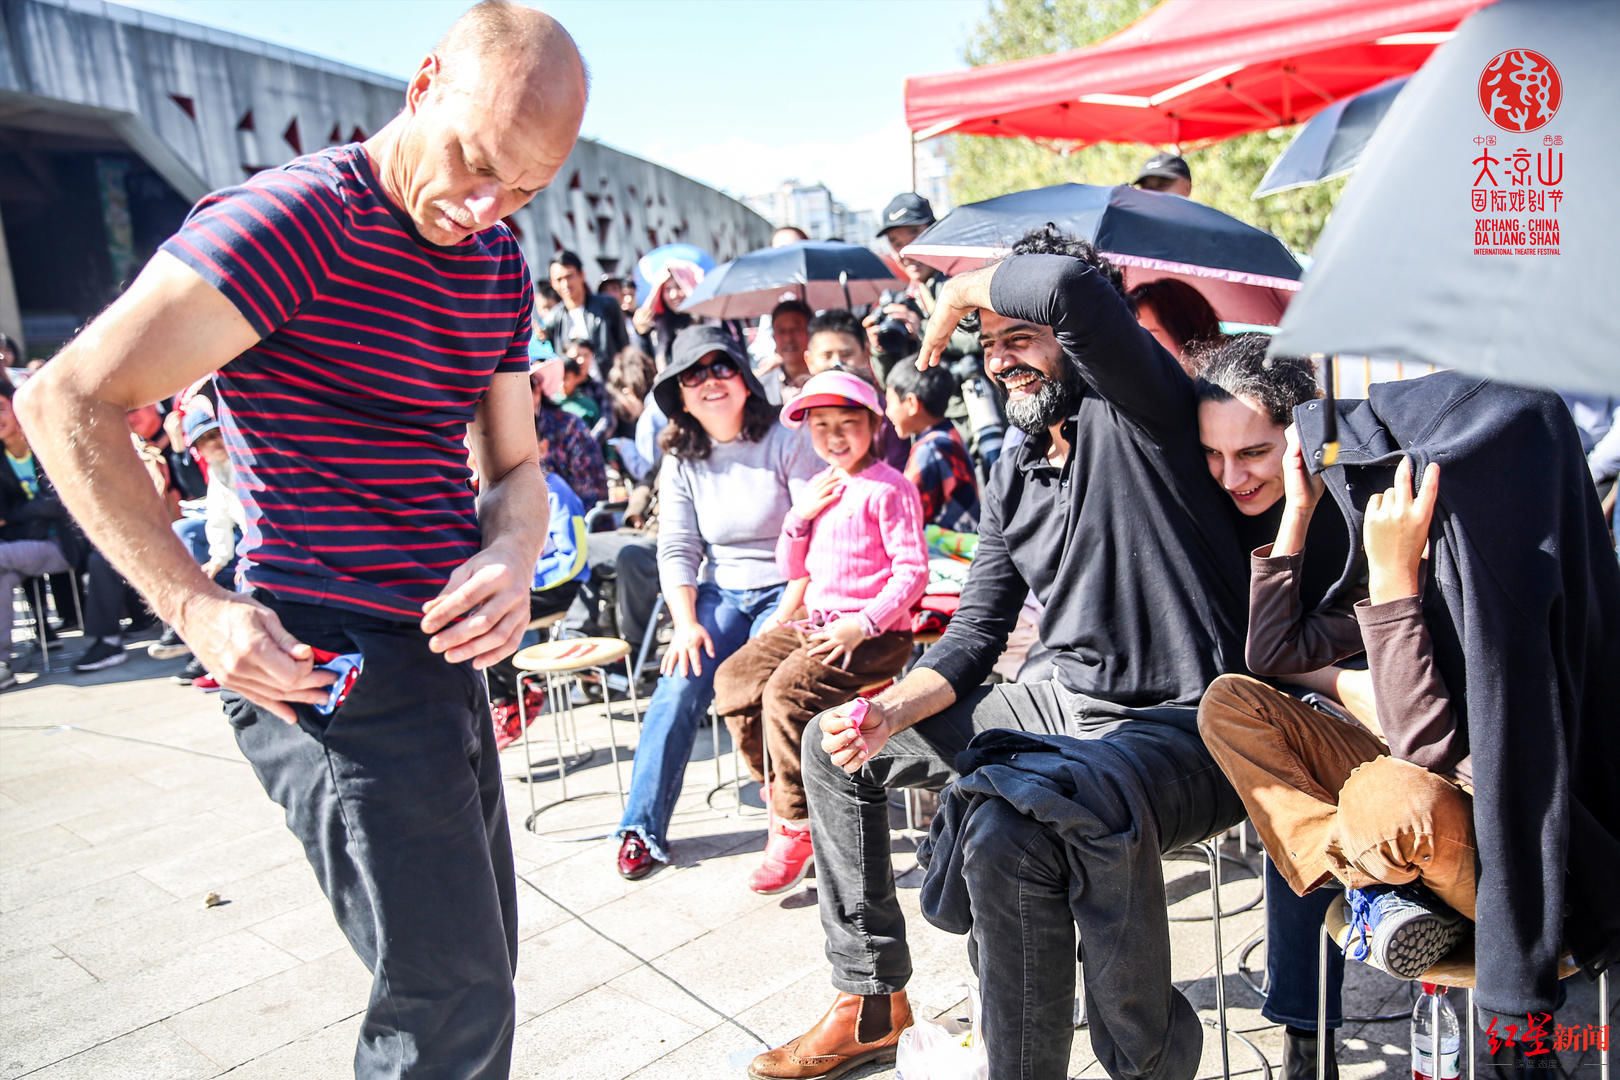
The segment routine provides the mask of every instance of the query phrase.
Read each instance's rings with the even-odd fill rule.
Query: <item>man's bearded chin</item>
[[[1061,378],[1055,379],[1037,372],[1041,387],[1034,393],[1007,399],[1006,414],[1010,423],[1031,436],[1039,435],[1072,414],[1082,394],[1083,382],[1073,365],[1065,361]],[[1019,371],[1034,371],[1027,367]],[[1013,373],[1003,373],[1002,379]]]

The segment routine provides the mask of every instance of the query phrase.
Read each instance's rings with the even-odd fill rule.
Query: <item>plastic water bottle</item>
[[[1411,1028],[1411,1066],[1414,1080],[1456,1080],[1460,1075],[1460,1029],[1457,1016],[1446,997],[1446,987],[1423,982],[1423,990],[1414,1007]],[[1437,1063],[1435,1048],[1439,1047]]]

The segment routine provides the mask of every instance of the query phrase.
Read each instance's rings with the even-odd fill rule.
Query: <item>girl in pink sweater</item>
[[[760,634],[723,663],[715,676],[715,704],[759,779],[764,781],[773,820],[762,865],[750,876],[750,888],[764,894],[784,891],[802,880],[813,854],[800,767],[800,745],[804,730],[817,713],[852,700],[863,689],[899,675],[912,652],[911,609],[924,592],[928,576],[921,501],[917,490],[899,471],[873,456],[872,442],[883,411],[876,389],[857,375],[832,369],[811,378],[782,414],[784,425],[809,427],[815,452],[828,464],[787,514],[776,551],[778,568],[790,581],[778,611],[795,613],[785,620],[768,619]],[[765,776],[761,739],[769,751],[770,776]]]

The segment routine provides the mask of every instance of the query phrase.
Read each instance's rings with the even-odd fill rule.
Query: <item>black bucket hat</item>
[[[673,345],[671,361],[655,381],[652,392],[655,402],[667,418],[683,410],[678,379],[681,373],[700,365],[713,353],[722,353],[738,367],[748,392],[768,402],[765,391],[753,372],[746,353],[733,336],[720,326],[689,326],[678,334]]]

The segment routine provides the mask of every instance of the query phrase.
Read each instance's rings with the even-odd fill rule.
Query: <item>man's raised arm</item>
[[[971,311],[984,308],[1003,316],[1051,327],[1066,355],[1074,361],[1085,381],[1122,412],[1149,428],[1183,428],[1192,419],[1193,399],[1191,384],[1177,362],[1136,321],[1125,302],[1106,275],[1079,258],[1053,254],[1012,255],[1005,260],[950,279],[943,288],[918,358],[919,367],[937,364],[956,324]]]
[[[160,251],[122,295],[16,394],[16,409],[32,446],[45,464],[63,500],[94,543],[182,637],[220,682],[292,723],[296,718],[288,702],[323,703],[331,673],[314,670],[309,648],[293,639],[269,610],[210,581],[169,527],[168,515],[131,444],[125,411],[161,400],[225,365],[259,340],[259,333],[226,297],[180,260]]]

